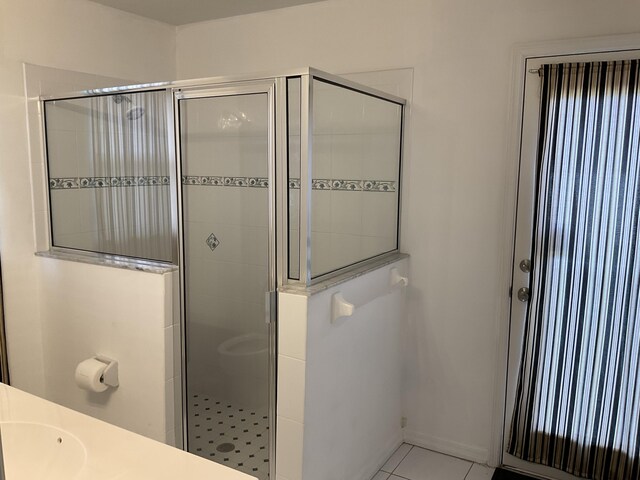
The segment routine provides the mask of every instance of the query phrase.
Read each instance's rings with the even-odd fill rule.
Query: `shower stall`
[[[108,88],[43,98],[44,121],[50,213],[50,250],[90,261],[111,261],[140,266],[175,266],[180,272],[181,319],[180,352],[183,445],[188,451],[263,479],[275,477],[277,306],[275,291],[284,286],[303,290],[368,264],[383,262],[398,252],[403,115],[405,102],[401,98],[311,68],[253,78],[216,78]]]

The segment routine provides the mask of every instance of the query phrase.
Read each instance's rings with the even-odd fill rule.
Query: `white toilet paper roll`
[[[109,387],[100,381],[107,364],[104,363],[94,358],[90,358],[78,364],[75,373],[75,380],[77,385],[81,388],[89,391],[98,392],[103,392]]]

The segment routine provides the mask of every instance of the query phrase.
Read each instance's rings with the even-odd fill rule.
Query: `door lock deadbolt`
[[[531,271],[531,261],[528,259],[524,259],[519,263],[519,267],[522,272],[526,273],[530,273]]]
[[[525,287],[521,287],[517,292],[517,298],[522,302],[528,302],[530,297],[530,293],[529,288]]]

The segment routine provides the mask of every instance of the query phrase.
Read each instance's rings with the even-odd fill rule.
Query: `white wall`
[[[179,27],[177,35],[177,70],[179,78],[271,71],[309,65],[337,73],[406,67],[414,67],[414,87],[410,130],[407,134],[402,249],[411,254],[410,322],[406,393],[407,440],[484,462],[491,446],[495,392],[496,352],[500,351],[497,336],[507,298],[515,159],[506,156],[506,145],[512,126],[508,123],[510,90],[514,83],[511,50],[516,43],[637,32],[640,3],[627,0],[567,0],[563,1],[489,0],[478,2],[458,0],[331,0],[320,3]]]
[[[53,367],[49,360],[59,355],[85,354],[90,349],[97,348],[86,335],[68,329],[82,323],[96,300],[93,296],[102,282],[109,280],[118,284],[108,302],[100,307],[100,317],[103,323],[120,312],[124,305],[135,300],[140,305],[155,301],[166,289],[159,276],[138,274],[133,283],[127,280],[135,273],[119,270],[105,274],[105,267],[72,264],[35,257],[36,245],[34,213],[41,215],[42,191],[32,190],[31,171],[37,172],[43,158],[36,154],[30,160],[23,62],[99,75],[144,81],[174,78],[175,39],[173,27],[142,19],[88,2],[76,0],[0,0],[0,243],[9,361],[12,384],[21,389],[49,398],[53,391],[45,376]],[[56,394],[56,401],[75,405],[71,394],[65,397]],[[118,325],[108,324],[111,328],[104,335],[115,337]],[[66,338],[50,344],[52,338],[63,332],[69,333]],[[134,422],[136,413],[132,411],[124,422]],[[67,365],[58,374],[71,376]],[[131,349],[140,348],[139,341],[126,346]],[[56,345],[59,350],[53,351],[49,345]],[[76,273],[81,275],[79,283]],[[157,437],[165,435],[163,430]]]

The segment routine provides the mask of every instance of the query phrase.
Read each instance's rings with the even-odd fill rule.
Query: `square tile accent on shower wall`
[[[212,233],[207,237],[206,242],[209,248],[213,251],[219,246],[220,242],[216,236],[214,236],[216,235]]]

